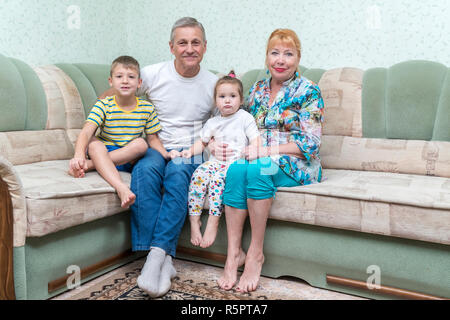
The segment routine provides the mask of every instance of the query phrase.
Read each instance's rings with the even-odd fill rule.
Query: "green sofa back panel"
[[[244,100],[246,100],[249,94],[250,89],[256,81],[258,81],[267,77],[267,75],[263,69],[255,69],[249,71],[242,75],[241,79],[240,80],[242,81],[243,85]]]
[[[100,95],[105,91],[110,88],[108,81],[110,74],[110,65],[102,64],[73,64],[81,70],[91,83],[98,97]]]
[[[25,130],[43,130],[46,126],[48,115],[48,110],[46,96],[41,81],[33,69],[25,63],[16,59],[10,59],[21,74],[26,95],[26,115]]]
[[[98,96],[91,82],[87,77],[82,70],[79,69],[76,65],[70,64],[60,63],[62,64],[54,64],[59,68],[65,72],[72,80],[76,86],[81,97],[85,113],[85,117],[86,119],[92,107],[97,100]]]
[[[443,83],[442,90],[439,103],[437,110],[436,119],[434,126],[434,128],[432,140],[443,141],[450,141],[450,72],[448,71],[445,79]]]
[[[325,72],[327,70],[314,68],[312,69],[306,69],[303,71],[302,72],[303,76],[317,84],[318,84],[322,76]]]
[[[448,108],[448,94],[445,85],[448,72],[448,68],[441,64],[428,61],[407,61],[393,66],[388,69],[380,68],[369,69],[364,73],[362,93],[362,114],[363,136],[370,138],[384,138],[418,140],[431,140],[436,138],[448,140],[448,129],[443,125],[441,120],[437,121],[438,111],[444,114]],[[439,132],[433,133],[435,129]]]
[[[385,89],[386,89],[385,82],[387,75],[387,70],[383,68],[373,68],[364,72],[362,86],[363,90],[362,91],[362,131],[364,137],[375,138],[385,138],[386,134]]]
[[[27,108],[27,102],[25,90],[21,74],[14,63],[8,58],[0,54],[0,110],[1,114],[0,121],[0,131],[8,131],[23,130],[25,129]]]

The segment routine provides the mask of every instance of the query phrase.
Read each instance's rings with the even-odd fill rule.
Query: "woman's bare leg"
[[[264,262],[263,248],[265,232],[268,218],[273,199],[271,198],[261,200],[249,199],[247,200],[251,229],[251,241],[245,261],[245,267],[236,290],[242,292],[250,292],[256,290],[259,282],[262,266]]]
[[[227,229],[227,237],[228,241],[227,256],[223,275],[218,281],[219,287],[225,290],[229,290],[233,287],[237,280],[237,269],[242,266],[245,260],[245,255],[241,245],[243,229],[246,218],[248,214],[248,211],[227,206],[225,206],[225,214]]]

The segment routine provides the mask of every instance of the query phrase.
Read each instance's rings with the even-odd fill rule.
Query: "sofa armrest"
[[[6,197],[9,198],[11,202],[12,208],[13,236],[13,243],[14,247],[19,247],[24,245],[27,231],[27,225],[26,202],[21,180],[13,166],[6,158],[0,155],[0,178],[2,187],[2,191],[9,195]],[[2,202],[7,200],[3,200],[2,196]]]
[[[15,299],[14,281],[13,258],[13,247],[14,229],[13,208],[8,185],[3,179],[4,169],[3,164],[0,164],[0,241],[0,300],[8,300]]]

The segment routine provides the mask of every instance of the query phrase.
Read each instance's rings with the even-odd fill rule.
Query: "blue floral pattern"
[[[287,174],[294,179],[301,185],[305,185],[313,183],[320,182],[322,173],[319,152],[321,141],[324,105],[320,90],[316,84],[302,76],[296,75],[285,82],[275,98],[271,106],[269,106],[270,90],[270,78],[256,82],[251,89],[246,104],[248,110],[254,117],[261,134],[264,146],[273,146],[293,142],[297,144],[305,159],[287,155],[279,155],[271,156],[272,160]]]

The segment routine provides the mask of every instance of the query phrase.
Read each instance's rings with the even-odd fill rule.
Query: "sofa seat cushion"
[[[41,236],[84,223],[124,211],[120,206],[120,201],[113,188],[95,172],[88,172],[84,178],[74,178],[67,173],[69,160],[56,160],[20,165],[14,167],[21,180],[26,201],[27,215],[27,236]],[[121,176],[125,183],[129,184],[132,176],[128,173],[120,172]]]
[[[270,218],[280,220],[311,224],[322,226],[373,233],[446,244],[450,244],[450,179],[437,177],[379,172],[324,169],[324,182],[306,186],[287,188],[279,188],[271,211]]]

